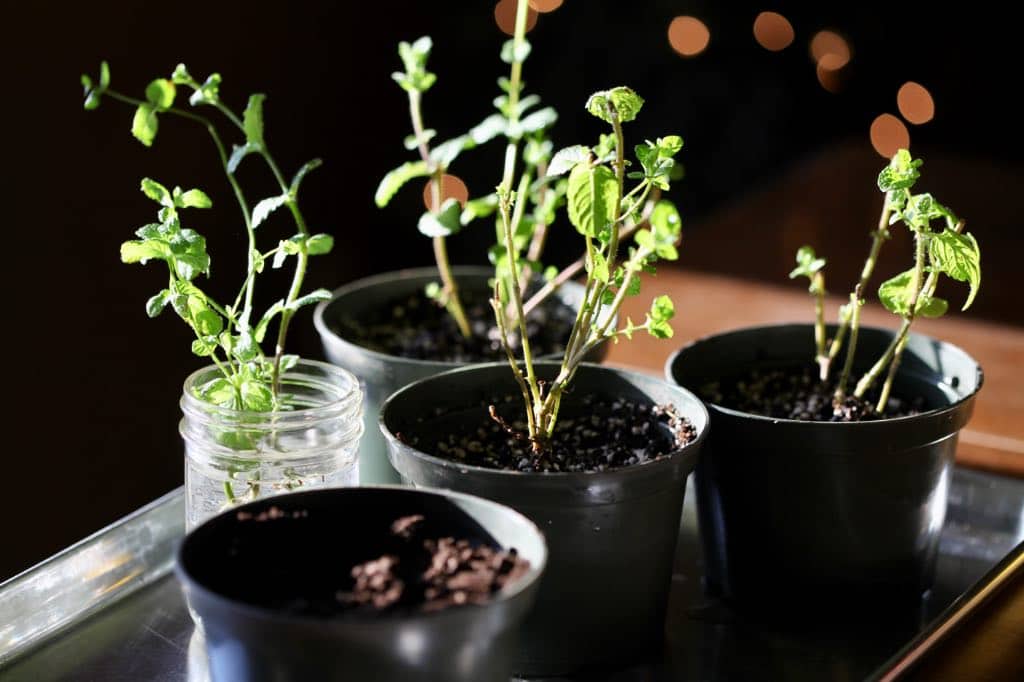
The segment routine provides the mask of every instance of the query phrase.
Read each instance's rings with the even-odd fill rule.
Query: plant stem
[[[444,294],[443,301],[446,308],[452,316],[462,336],[467,338],[472,334],[462,304],[457,282],[452,273],[447,253],[445,237],[439,236],[431,239],[437,268],[442,281]],[[432,168],[431,189],[431,202],[430,211],[435,214],[440,210],[443,173],[444,169],[431,161],[428,143],[423,136],[424,130],[421,102],[421,92],[411,89],[408,94],[410,115],[414,134],[418,142],[417,147],[422,161]]]
[[[815,330],[816,360],[819,366],[820,380],[824,382],[827,380],[828,373],[829,359],[825,349],[826,337],[824,310],[825,286],[823,274],[819,271],[813,275],[813,288],[815,292]]]
[[[842,372],[833,396],[834,403],[838,405],[844,400],[846,395],[845,391],[852,369],[859,331],[859,322],[862,305],[862,287],[858,284],[855,290],[850,296],[849,304],[850,308],[849,318],[850,322],[850,339]]]
[[[889,238],[888,226],[891,213],[890,201],[892,193],[887,193],[884,198],[882,211],[876,228],[872,233],[872,245],[855,289],[859,287],[862,291],[866,289],[875,268],[882,244]],[[827,357],[821,371],[821,381],[826,381],[831,368],[831,364],[838,355],[842,347],[845,336],[853,317],[853,311],[845,315],[840,314],[840,324],[835,337],[831,343]],[[855,350],[855,342],[851,335],[851,347],[847,351],[849,357]]]

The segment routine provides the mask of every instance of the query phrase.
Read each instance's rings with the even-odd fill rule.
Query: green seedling
[[[322,289],[302,294],[302,286],[310,256],[326,254],[333,248],[333,238],[326,234],[311,234],[298,204],[300,186],[307,173],[322,164],[318,158],[304,164],[288,183],[269,151],[264,130],[263,107],[265,94],[252,94],[241,116],[233,112],[220,97],[221,76],[215,72],[199,83],[180,63],[169,78],[157,78],[149,83],[142,98],[131,97],[110,88],[110,67],[103,61],[97,81],[82,75],[86,109],[96,109],[105,97],[129,105],[134,109],[130,133],[146,147],[153,145],[162,119],[169,116],[190,121],[205,129],[215,146],[225,175],[240,210],[247,240],[246,274],[236,298],[228,306],[217,302],[197,285],[198,277],[210,275],[210,259],[203,236],[182,224],[185,209],[204,209],[213,206],[209,195],[200,189],[171,188],[147,177],[141,181],[141,192],[158,204],[157,221],[137,229],[136,238],[121,245],[121,260],[126,263],[164,262],[168,270],[167,285],[146,302],[146,313],[153,318],[170,306],[195,334],[191,352],[215,363],[222,375],[197,388],[197,397],[209,403],[236,410],[264,412],[288,408],[280,393],[281,375],[297,362],[297,356],[284,354],[289,324],[299,308],[330,298],[330,292]],[[235,174],[240,164],[249,156],[260,158],[276,182],[280,193],[251,204]],[[279,268],[292,261],[294,270],[288,292],[260,315],[255,311],[254,296],[258,276],[266,267]],[[287,206],[297,231],[265,251],[257,246],[256,231],[275,210]],[[199,112],[206,108],[220,113],[240,141],[229,153],[215,121]],[[276,322],[275,353],[268,358],[260,347]],[[187,108],[176,103],[182,88],[190,92]]]
[[[919,317],[940,317],[948,311],[948,302],[934,295],[941,275],[968,285],[969,291],[962,309],[966,310],[975,299],[981,282],[980,249],[973,235],[964,233],[964,222],[928,193],[915,194],[911,192],[920,177],[921,160],[912,158],[909,151],[900,149],[878,176],[878,187],[885,195],[879,223],[872,233],[872,245],[860,277],[849,297],[849,302],[840,308],[838,332],[829,344],[824,341],[823,301],[824,297],[824,260],[816,258],[811,247],[801,247],[797,255],[798,266],[790,277],[805,276],[811,277],[811,293],[815,295],[817,313],[815,329],[817,356],[822,381],[827,381],[833,360],[838,356],[847,335],[845,361],[835,389],[834,401],[838,407],[846,397],[855,355],[863,296],[874,270],[882,244],[890,238],[890,225],[900,222],[911,232],[915,246],[912,268],[884,281],[878,289],[879,299],[885,308],[899,317],[901,321],[898,331],[882,355],[854,385],[853,396],[861,400],[881,377],[885,377],[875,409],[878,414],[884,413],[912,324]]]

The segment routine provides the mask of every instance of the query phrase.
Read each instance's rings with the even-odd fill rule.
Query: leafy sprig
[[[134,106],[131,134],[148,147],[154,143],[162,117],[169,115],[202,124],[214,143],[225,174],[241,212],[248,241],[246,252],[247,272],[236,299],[229,305],[219,304],[195,283],[199,275],[210,276],[210,260],[205,240],[197,231],[183,227],[180,210],[211,208],[212,199],[200,189],[169,188],[147,177],[140,183],[143,193],[158,204],[157,221],[136,230],[137,239],[121,244],[121,257],[123,262],[144,264],[154,259],[166,263],[169,284],[146,302],[147,315],[156,317],[169,305],[193,331],[192,353],[212,360],[221,370],[221,376],[196,389],[201,400],[232,409],[265,411],[286,408],[279,393],[281,373],[292,367],[298,358],[284,353],[288,328],[293,316],[300,308],[331,297],[324,288],[302,294],[302,285],[310,256],[326,254],[333,248],[333,238],[326,234],[311,234],[298,204],[299,187],[307,174],[321,164],[319,158],[305,163],[287,183],[269,151],[264,134],[263,94],[252,94],[240,117],[220,99],[221,75],[214,73],[199,83],[180,63],[169,78],[156,78],[146,86],[143,100],[110,89],[110,67],[103,61],[97,81],[82,75],[86,109],[96,109],[106,97]],[[279,185],[280,193],[250,205],[235,175],[238,165],[249,155],[261,157]],[[255,323],[254,295],[256,279],[269,262],[274,269],[283,267],[289,259],[294,259],[294,274],[286,295],[271,305]],[[296,227],[296,233],[264,252],[257,248],[256,231],[275,209],[288,207]],[[180,87],[192,90],[188,101],[191,108],[212,107],[220,112],[244,141],[228,153],[218,129],[210,119],[175,105]],[[260,347],[274,322],[278,323],[275,354],[268,358]]]
[[[834,399],[838,406],[845,398],[855,355],[863,293],[873,272],[881,245],[889,236],[889,227],[901,221],[911,233],[915,244],[913,267],[881,283],[877,296],[885,308],[902,319],[899,329],[884,353],[856,384],[852,395],[862,399],[882,375],[886,376],[875,409],[880,414],[884,412],[908,337],[910,328],[917,317],[940,317],[948,311],[948,302],[934,295],[941,275],[968,285],[969,291],[962,309],[966,310],[975,298],[981,281],[980,250],[974,235],[963,234],[964,222],[928,193],[915,194],[911,192],[919,179],[922,160],[913,158],[907,150],[900,149],[878,176],[878,187],[885,195],[882,214],[873,236],[872,247],[859,280],[850,296],[850,302],[840,309],[840,325],[828,353],[823,355],[824,344],[818,341],[817,348],[822,382],[828,378],[829,364],[837,355],[845,334],[849,333],[844,366],[836,387]],[[803,275],[812,277],[811,293],[815,294],[817,311],[816,340],[822,338],[824,326],[821,310],[824,293],[823,259],[816,259],[810,247],[802,247],[797,256],[798,266],[790,277]]]

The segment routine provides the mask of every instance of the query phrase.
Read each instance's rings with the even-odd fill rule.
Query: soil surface
[[[341,318],[332,324],[333,330],[346,340],[374,351],[405,358],[455,362],[476,362],[505,359],[488,293],[466,289],[460,291],[472,334],[469,338],[463,337],[448,312],[421,292],[381,305],[364,319]],[[534,356],[542,356],[560,352],[568,340],[575,317],[574,310],[556,298],[550,297],[531,312],[527,319],[527,328]],[[514,348],[519,347],[518,334],[510,329],[510,340]]]
[[[448,537],[437,539],[423,538],[418,528],[424,519],[420,515],[398,518],[391,526],[392,534],[401,541],[396,551],[352,567],[350,575],[354,583],[350,590],[337,593],[337,600],[343,609],[376,612],[388,612],[397,610],[436,611],[464,604],[482,604],[491,599],[492,595],[524,574],[530,565],[518,556],[515,549],[500,551],[485,545],[472,546],[468,541]]]
[[[594,395],[575,395],[572,413],[564,407],[551,438],[540,453],[535,453],[529,440],[521,397],[501,397],[480,408],[478,419],[441,420],[447,425],[444,438],[438,439],[437,432],[399,435],[407,443],[433,455],[468,465],[524,472],[594,472],[646,463],[676,451],[696,438],[696,428],[672,406],[661,406],[645,402]],[[487,413],[491,404],[495,406],[500,422]]]
[[[880,387],[868,392],[865,400],[847,396],[842,405],[833,405],[834,381],[823,384],[819,379],[816,366],[776,369],[756,369],[728,380],[706,384],[700,391],[702,399],[731,409],[767,417],[808,421],[853,422],[915,415],[927,409],[923,399],[909,401],[891,394],[883,414],[878,414],[875,409]]]

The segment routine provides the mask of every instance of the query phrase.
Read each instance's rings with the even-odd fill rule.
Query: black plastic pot
[[[546,559],[545,541],[536,526],[517,512],[493,502],[466,495],[394,487],[317,490],[274,497],[237,507],[204,523],[189,534],[179,549],[176,569],[190,607],[204,632],[212,681],[348,680],[457,682],[508,681],[519,624],[531,606]],[[528,573],[483,605],[467,605],[430,613],[374,615],[352,614],[337,616],[290,615],[281,605],[294,604],[298,583],[330,597],[338,587],[338,572],[381,555],[393,521],[407,514],[423,514],[425,536],[451,536],[502,548],[515,547],[530,563]],[[239,512],[256,515],[275,506],[284,517],[268,521],[239,520]]]
[[[958,433],[970,418],[983,375],[977,363],[960,348],[920,335],[910,336],[893,390],[895,395],[921,395],[931,409],[914,416],[853,423],[810,422],[762,417],[711,404],[711,435],[695,475],[699,520],[705,551],[705,587],[738,605],[759,611],[766,608],[780,616],[793,609],[827,612],[840,617],[915,607],[932,582]],[[665,365],[668,378],[697,392],[708,381],[730,378],[755,367],[785,367],[811,362],[814,352],[812,325],[789,324],[737,330],[697,340],[674,354]],[[856,361],[857,377],[880,356],[894,335],[889,329],[861,328]]]
[[[664,639],[664,619],[686,480],[696,462],[707,426],[707,411],[690,392],[651,377],[594,365],[582,366],[561,409],[564,416],[577,410],[570,396],[589,392],[675,405],[698,429],[698,438],[687,446],[656,461],[605,472],[530,474],[468,466],[430,456],[401,442],[395,435],[442,433],[459,421],[487,418],[483,406],[496,395],[520,395],[508,365],[493,363],[448,372],[411,384],[390,397],[381,410],[380,426],[388,441],[390,460],[405,480],[416,485],[470,492],[516,508],[536,523],[545,534],[550,552],[548,566],[535,606],[522,629],[522,645],[513,669],[523,675],[557,675],[626,664],[660,652]],[[443,418],[420,422],[427,405],[449,413]],[[540,376],[552,377],[559,367],[554,363],[537,363]]]
[[[331,322],[344,316],[357,319],[387,303],[421,291],[430,283],[439,280],[436,268],[419,268],[380,274],[355,281],[336,290],[330,300],[320,303],[315,310],[314,322],[320,336],[326,357],[331,362],[347,369],[361,379],[365,398],[364,419],[365,429],[360,443],[359,466],[361,484],[398,483],[400,479],[388,461],[386,445],[376,423],[380,405],[391,393],[414,381],[465,365],[458,362],[418,360],[389,355],[361,347],[339,336]],[[476,290],[485,294],[491,291],[487,281],[493,276],[493,268],[461,266],[452,269],[461,290]],[[553,295],[575,310],[582,303],[583,287],[573,282],[566,282]],[[603,356],[603,350],[588,358],[598,362]]]

